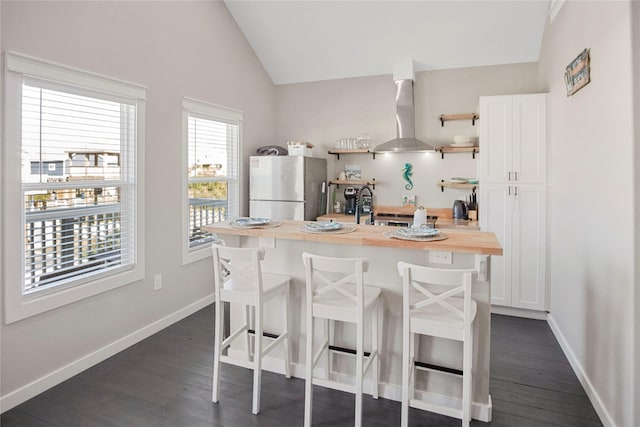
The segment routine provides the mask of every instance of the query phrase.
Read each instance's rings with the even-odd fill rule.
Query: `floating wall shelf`
[[[442,146],[444,147],[437,148],[436,151],[440,153],[441,153],[441,158],[444,159],[444,154],[447,153],[452,153],[471,152],[472,154],[472,158],[475,159],[475,154],[479,152],[479,148],[478,146],[468,147],[458,147]]]
[[[375,155],[376,153],[367,149],[354,149],[352,150],[329,150],[327,154],[331,154],[336,155],[338,160],[340,159],[340,154],[372,154],[373,158],[374,159],[375,159]]]
[[[477,188],[478,184],[462,183],[456,183],[446,182],[443,180],[436,185],[440,187],[443,193],[445,188],[460,189],[472,189],[474,192]]]
[[[443,114],[439,116],[439,120],[441,121],[441,125],[443,128],[445,120],[446,121],[455,120],[470,120],[472,121],[472,125],[475,125],[475,121],[479,119],[479,115],[476,113],[470,113],[468,114],[453,114],[447,115]]]
[[[339,185],[360,186],[366,186],[364,185],[371,186],[374,190],[377,183],[377,182],[375,178],[368,180],[330,180],[328,181],[329,185],[335,185],[339,188]]]

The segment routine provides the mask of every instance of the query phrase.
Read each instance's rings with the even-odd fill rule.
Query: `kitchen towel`
[[[414,213],[413,222],[413,226],[415,227],[419,227],[426,224],[426,209],[422,206],[420,206]]]
[[[260,156],[284,156],[288,155],[288,150],[283,147],[275,145],[271,145],[267,146],[263,146],[256,149],[256,154]]]

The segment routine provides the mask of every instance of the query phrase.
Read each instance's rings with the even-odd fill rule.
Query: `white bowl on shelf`
[[[468,183],[468,179],[467,178],[457,177],[452,177],[454,178],[450,178],[449,182],[451,183],[460,184]]]
[[[473,147],[475,144],[476,138],[474,137],[463,135],[457,135],[453,137],[454,140],[455,141],[448,146],[456,148],[469,147]]]
[[[454,135],[453,138],[455,144],[466,144],[471,143],[471,137],[466,135]]]

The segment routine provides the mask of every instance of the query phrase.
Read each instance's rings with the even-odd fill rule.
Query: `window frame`
[[[189,193],[188,188],[189,184],[188,169],[189,165],[188,146],[188,121],[190,113],[201,118],[226,122],[234,122],[238,127],[238,138],[236,150],[236,166],[237,176],[233,177],[226,176],[225,181],[235,181],[235,207],[232,206],[231,195],[229,197],[228,212],[235,216],[239,215],[240,208],[241,192],[240,179],[242,175],[242,161],[241,163],[243,140],[243,111],[237,110],[191,98],[185,97],[182,102],[182,157],[181,161],[182,189],[182,228],[181,232],[182,250],[182,264],[186,265],[207,258],[211,256],[210,245],[205,244],[194,247],[189,246]]]
[[[13,52],[6,51],[4,57],[4,84],[5,88],[4,105],[4,151],[1,159],[3,167],[2,182],[2,211],[3,215],[2,232],[2,276],[4,284],[4,322],[8,324],[58,308],[110,290],[142,280],[145,276],[144,249],[144,160],[146,87],[60,64]],[[69,284],[64,284],[29,293],[23,293],[25,252],[24,226],[25,216],[23,194],[21,146],[22,116],[22,86],[24,79],[36,79],[126,98],[132,101],[136,109],[133,175],[133,193],[135,198],[131,221],[132,234],[123,238],[131,238],[134,244],[133,255],[134,261],[131,268],[112,272],[106,271],[93,277],[82,278]]]

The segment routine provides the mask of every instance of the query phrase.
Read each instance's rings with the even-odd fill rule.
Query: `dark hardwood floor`
[[[84,426],[187,426],[299,426],[303,424],[304,404],[304,381],[267,372],[263,374],[261,413],[257,417],[251,414],[252,378],[250,370],[226,365],[222,366],[221,401],[217,404],[211,403],[213,310],[210,306],[5,413],[0,418],[2,427],[21,426]],[[602,425],[546,322],[534,320],[492,315],[491,367],[491,393],[493,401],[493,419],[492,423],[472,422],[473,426],[598,426]],[[314,426],[353,426],[353,398],[351,394],[315,387],[314,392]],[[400,404],[394,401],[364,396],[364,426],[399,426]],[[411,409],[410,424],[414,426],[460,426],[460,420]]]

